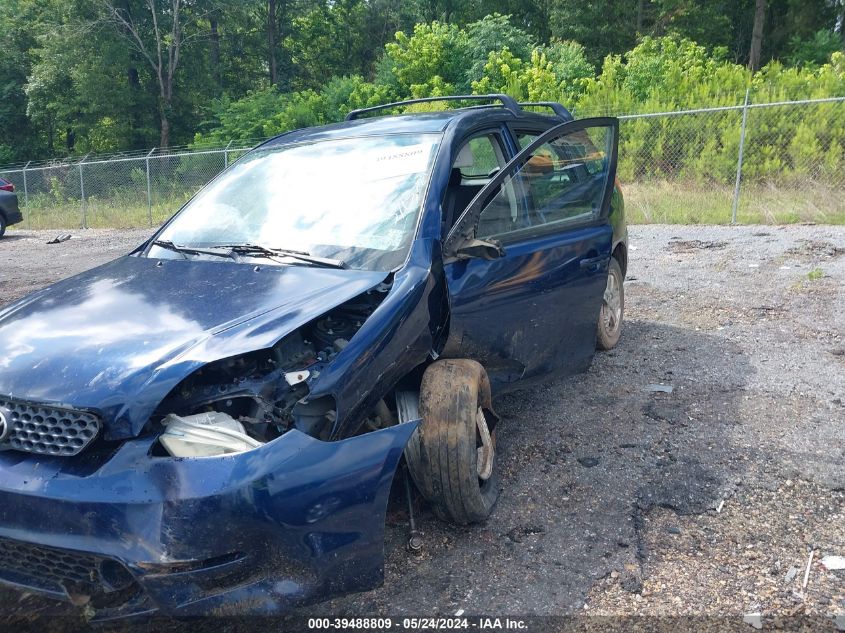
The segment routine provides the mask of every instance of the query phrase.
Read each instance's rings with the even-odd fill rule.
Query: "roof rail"
[[[346,117],[346,121],[357,119],[362,115],[381,110],[420,103],[443,101],[462,101],[471,100],[500,101],[505,108],[516,114],[520,113],[520,108],[515,99],[505,94],[489,94],[487,95],[456,95],[422,98],[389,103],[381,105],[354,110],[348,113]]]
[[[521,107],[543,107],[551,109],[554,113],[556,115],[568,121],[573,119],[573,117],[569,110],[560,103],[548,101],[542,102],[521,102],[517,105]]]

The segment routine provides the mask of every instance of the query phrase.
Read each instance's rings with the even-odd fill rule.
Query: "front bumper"
[[[296,606],[346,593],[371,589],[382,582],[384,517],[392,479],[402,451],[416,424],[409,423],[339,441],[322,442],[295,430],[258,449],[233,456],[189,459],[150,457],[151,438],[128,441],[92,475],[67,470],[71,460],[0,452],[0,583],[89,606],[99,620],[143,614],[195,615],[278,614]]]

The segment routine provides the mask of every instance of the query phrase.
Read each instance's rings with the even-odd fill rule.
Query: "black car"
[[[23,217],[20,211],[14,185],[5,179],[0,178],[0,237],[4,236],[7,226],[19,223],[23,221]]]

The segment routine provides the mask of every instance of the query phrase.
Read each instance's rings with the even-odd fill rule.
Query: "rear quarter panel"
[[[620,261],[620,265],[622,269],[623,275],[626,273],[628,260],[628,236],[625,211],[625,203],[624,198],[619,180],[617,179],[614,186],[611,201],[609,220],[613,230],[613,242],[612,247],[614,253]]]
[[[11,192],[0,191],[0,214],[2,214],[6,221],[7,225],[17,224],[23,220],[19,207],[18,199],[16,194]]]

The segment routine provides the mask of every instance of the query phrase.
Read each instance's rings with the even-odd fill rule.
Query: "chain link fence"
[[[623,184],[631,222],[750,223],[775,223],[796,222],[845,223],[845,98],[752,104],[746,98],[744,105],[717,108],[621,116],[619,177]]]
[[[679,223],[771,223],[792,222],[845,223],[845,98],[753,104],[746,101],[743,105],[670,112],[620,115],[619,179],[623,184],[629,221]],[[144,153],[0,169],[0,176],[15,185],[25,220],[23,226],[30,228],[127,227],[154,226],[164,221],[207,182],[250,149],[246,145],[222,148]]]
[[[89,156],[75,161],[57,162],[0,169],[0,177],[14,184],[25,220],[22,226],[35,229],[82,228],[127,228],[159,225],[168,218],[204,185],[252,147],[230,145],[226,147],[200,150],[163,152],[155,149],[141,154],[93,158]]]

